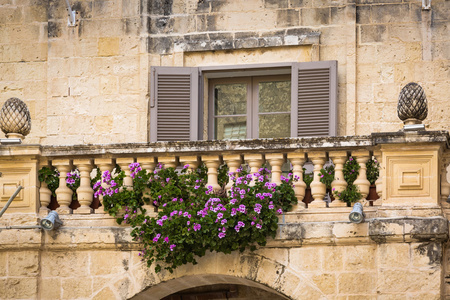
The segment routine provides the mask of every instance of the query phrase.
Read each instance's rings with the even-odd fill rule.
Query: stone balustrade
[[[92,170],[97,167],[101,172],[112,171],[116,163],[125,173],[124,185],[132,187],[132,180],[129,165],[134,162],[140,163],[143,168],[152,173],[159,163],[168,167],[181,167],[188,164],[190,172],[204,163],[208,173],[208,184],[215,190],[224,189],[228,191],[231,187],[231,180],[223,187],[218,184],[218,167],[225,163],[233,173],[242,164],[247,165],[252,173],[256,173],[264,165],[272,170],[271,181],[280,184],[282,174],[291,171],[298,179],[294,187],[298,202],[291,214],[307,214],[351,209],[337,196],[331,201],[325,186],[320,180],[320,171],[326,164],[333,163],[335,167],[335,178],[331,185],[333,189],[339,192],[345,189],[347,185],[343,173],[343,166],[351,155],[360,166],[360,172],[354,183],[363,197],[359,200],[365,204],[370,200],[374,207],[383,208],[389,213],[401,207],[430,207],[447,206],[445,200],[450,192],[449,184],[446,177],[446,169],[449,164],[447,149],[448,137],[447,132],[431,132],[419,135],[401,133],[373,134],[369,136],[232,141],[166,142],[140,144],[53,146],[35,146],[31,145],[9,146],[9,153],[15,152],[24,157],[31,156],[34,167],[27,175],[36,179],[38,170],[45,166],[55,166],[59,172],[59,187],[55,190],[56,198],[51,203],[51,193],[46,184],[42,183],[37,191],[28,200],[30,207],[28,211],[33,211],[33,202],[41,215],[47,214],[51,206],[58,206],[57,210],[60,215],[104,214],[101,196],[95,200],[91,182]],[[376,158],[380,164],[380,176],[376,182],[376,198],[368,199],[370,185],[366,175],[366,164],[371,157]],[[66,184],[67,174],[76,168],[80,177],[80,187],[75,191],[76,198]],[[313,166],[308,168],[313,177],[309,190],[304,180],[303,169],[307,163]],[[2,147],[2,158],[6,157],[4,151],[6,147]],[[11,212],[21,209],[12,207]]]

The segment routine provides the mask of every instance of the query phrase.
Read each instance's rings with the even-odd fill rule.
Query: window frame
[[[291,82],[291,75],[285,74],[281,74],[279,75],[255,76],[248,76],[229,78],[214,78],[208,80],[208,140],[217,140],[215,133],[215,124],[217,116],[215,114],[215,96],[214,87],[218,84],[237,84],[241,83],[247,85],[247,96],[246,111],[245,115],[246,119],[246,139],[255,139],[259,138],[259,118],[260,114],[268,115],[283,114],[292,114],[292,110],[284,112],[273,112],[259,113],[259,82],[280,81],[287,81]],[[292,136],[291,129],[291,123],[289,126],[290,136]],[[220,116],[223,117],[233,117],[233,115]],[[240,114],[235,116],[244,116],[244,114]],[[292,107],[292,99],[290,104]],[[290,92],[290,97],[292,96]]]
[[[337,60],[333,61],[299,62],[293,62],[258,64],[191,67],[173,67],[151,66],[150,79],[149,126],[149,142],[166,141],[177,141],[186,140],[186,135],[178,137],[177,130],[185,133],[188,127],[190,131],[190,141],[202,140],[210,138],[211,125],[206,132],[203,124],[209,124],[209,88],[208,83],[209,79],[289,74],[291,78],[291,138],[302,137],[336,136],[338,123],[337,98],[338,91]],[[190,103],[190,117],[183,116],[183,120],[177,118],[177,112],[173,116],[174,123],[161,123],[159,117],[159,95],[160,87],[159,74],[178,76],[182,74],[190,77],[190,83],[180,87],[176,81],[165,85],[165,91],[163,95],[169,95],[166,100],[174,99],[178,101],[177,90],[182,90],[190,94],[190,98],[183,98],[183,107]],[[168,139],[160,138],[158,134],[160,128],[167,131]],[[165,113],[161,107],[161,115]]]

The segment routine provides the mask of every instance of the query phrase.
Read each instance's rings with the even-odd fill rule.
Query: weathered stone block
[[[39,267],[39,258],[37,252],[24,252],[10,252],[8,256],[8,276],[28,276],[37,275]]]
[[[112,251],[97,251],[91,253],[91,262],[90,271],[91,275],[103,275],[119,273],[127,271],[129,267],[130,259],[131,252],[127,251],[122,252]]]
[[[92,298],[94,300],[115,299],[116,297],[114,293],[113,293],[109,287],[106,287],[103,289]]]
[[[56,276],[63,277],[71,277],[78,276],[81,278],[88,276],[89,264],[89,253],[81,251],[61,252],[52,252],[46,251],[41,254],[41,273],[43,277],[52,277]]]
[[[66,278],[61,280],[62,294],[62,299],[68,299],[87,298],[91,296],[92,292],[92,277],[82,276],[84,277],[80,277]]]
[[[378,261],[379,266],[385,268],[406,268],[409,266],[411,259],[410,247],[409,244],[398,243],[389,243],[383,244],[378,245],[377,254],[376,254]]]
[[[337,279],[335,274],[331,273],[323,273],[316,275],[312,275],[312,280],[319,290],[323,293],[327,295],[332,295],[337,293],[336,288],[337,290]]]
[[[376,266],[376,246],[371,245],[351,246],[349,245],[344,248],[345,257],[345,261],[344,268],[346,270],[374,271]]]
[[[110,38],[99,38],[98,45],[98,55],[101,56],[111,56],[118,55],[119,51],[119,38],[117,37],[114,37]]]
[[[387,33],[386,26],[384,25],[361,25],[360,28],[360,33],[361,43],[368,43],[381,42],[385,41],[387,37]]]
[[[315,271],[320,270],[322,263],[322,259],[321,250],[314,247],[304,247],[300,248],[294,248],[289,250],[289,265],[292,269],[302,271]]]
[[[288,6],[288,1],[286,0],[264,0],[264,7],[270,9],[287,8]]]
[[[277,16],[276,27],[285,27],[298,26],[299,24],[300,13],[299,10],[291,9],[287,9],[285,10],[278,10],[277,12]]]
[[[6,293],[2,295],[6,295],[6,298],[21,299],[31,299],[35,297],[37,293],[37,278],[31,278],[23,277],[21,278],[8,278],[6,281],[6,288],[5,286]]]
[[[330,8],[303,8],[301,11],[301,25],[305,26],[318,25],[326,25],[330,23]]]
[[[350,273],[342,273],[338,275],[338,292],[344,294],[366,294],[375,293],[377,286],[377,274],[373,272],[358,273],[352,272]]]
[[[372,21],[374,23],[397,23],[406,22],[410,21],[410,17],[409,4],[405,3],[406,4],[400,4],[378,5],[371,5]]]
[[[40,294],[42,299],[61,299],[61,279],[59,278],[42,278],[40,284]]]

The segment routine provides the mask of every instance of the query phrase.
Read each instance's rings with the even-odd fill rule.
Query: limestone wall
[[[339,72],[339,135],[349,135],[398,130],[402,125],[396,116],[397,97],[402,86],[411,81],[416,81],[423,85],[429,100],[429,116],[425,123],[433,130],[448,129],[450,108],[447,103],[449,83],[449,46],[448,23],[449,1],[434,0],[429,11],[421,10],[421,1],[386,0],[376,1],[359,1],[237,0],[157,0],[110,1],[90,0],[71,1],[77,13],[77,27],[67,27],[65,1],[6,0],[0,2],[0,105],[10,97],[19,97],[27,103],[32,114],[33,124],[31,135],[26,139],[26,143],[59,144],[142,142],[148,141],[149,66],[232,64],[252,62],[338,60]],[[299,56],[298,47],[303,47]]]
[[[198,265],[185,265],[170,273],[166,271],[156,273],[139,259],[137,245],[131,242],[128,229],[123,227],[77,226],[81,222],[72,217],[63,217],[65,225],[56,231],[44,232],[34,229],[13,229],[0,231],[0,294],[2,299],[127,299],[137,295],[137,299],[159,299],[182,290],[210,284],[237,284],[260,288],[295,299],[439,299],[443,289],[444,259],[443,240],[448,238],[447,220],[443,218],[393,218],[374,220],[359,225],[340,222],[305,222],[301,224],[286,224],[282,226],[276,239],[269,241],[267,247],[251,252],[226,254],[209,253],[198,260]]]

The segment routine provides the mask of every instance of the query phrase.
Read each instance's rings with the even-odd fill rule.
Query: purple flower
[[[169,243],[169,237],[165,237],[164,240],[164,242]]]
[[[220,232],[218,235],[219,238],[221,239],[225,237],[226,235],[226,233],[224,232]]]
[[[281,208],[276,211],[280,214],[284,213],[283,212]]]
[[[262,227],[262,225],[260,224],[256,224],[256,228],[261,229]]]
[[[187,164],[182,168],[185,169],[189,168],[189,164]]]
[[[157,234],[153,239],[153,243],[154,241],[155,243],[158,242],[159,238],[160,238],[161,234]]]
[[[221,225],[223,225],[227,223],[227,219],[223,219],[222,221],[221,219]]]
[[[241,221],[239,221],[238,224],[238,226],[242,227],[246,226],[244,225],[246,224]]]
[[[175,244],[171,244],[169,247],[171,252],[172,250],[173,252],[173,249],[177,246]]]
[[[196,223],[194,223],[194,228],[193,226],[195,232],[196,231],[197,231],[201,229],[201,225]]]
[[[223,213],[218,213],[217,216],[218,219],[222,219],[223,217]]]

